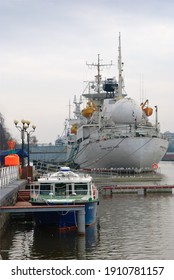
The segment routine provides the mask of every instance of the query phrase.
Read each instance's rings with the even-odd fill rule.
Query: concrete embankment
[[[17,180],[2,188],[0,190],[0,206],[11,206],[15,204],[17,199],[17,194],[19,190],[20,189],[24,189],[27,183],[27,180]],[[1,236],[4,227],[7,222],[8,222],[9,218],[9,214],[7,213],[2,213],[4,214],[0,214],[0,234]]]

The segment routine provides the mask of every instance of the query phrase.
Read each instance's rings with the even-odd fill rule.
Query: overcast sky
[[[40,143],[54,143],[58,135],[63,134],[64,120],[69,116],[69,101],[73,104],[74,94],[79,98],[85,86],[84,81],[93,77],[97,73],[86,66],[86,61],[89,63],[97,61],[97,54],[100,54],[103,63],[108,63],[112,60],[113,64],[111,68],[102,71],[103,78],[108,77],[118,76],[117,66],[118,46],[118,36],[121,31],[122,49],[122,56],[124,63],[124,70],[125,88],[128,95],[140,102],[142,97],[149,100],[152,107],[158,105],[161,130],[174,132],[174,10],[174,0],[91,0],[85,1],[81,0],[0,0],[0,111],[4,117],[6,126],[13,137],[20,141],[20,132],[14,127],[13,119],[28,119],[37,126],[35,134]],[[71,111],[71,117],[73,117],[73,105]]]

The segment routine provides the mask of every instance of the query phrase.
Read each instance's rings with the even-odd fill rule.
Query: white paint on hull
[[[168,140],[164,139],[152,137],[128,137],[126,138],[121,138],[105,140],[101,141],[89,142],[88,139],[80,143],[79,149],[75,159],[75,163],[76,163],[82,168],[139,168],[137,169],[152,168],[152,163],[158,163],[162,158],[165,154],[168,146]]]

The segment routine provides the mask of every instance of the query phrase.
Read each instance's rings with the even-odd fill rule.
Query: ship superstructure
[[[88,101],[86,106],[79,115],[79,109],[75,111],[75,117],[73,121],[74,131],[72,129],[73,140],[70,144],[71,153],[70,159],[81,168],[129,168],[136,169],[140,171],[147,168],[152,168],[153,164],[159,162],[165,154],[168,147],[168,139],[160,132],[160,128],[158,120],[158,109],[156,105],[153,110],[149,105],[148,99],[139,104],[133,99],[127,96],[124,90],[124,82],[122,74],[123,70],[123,65],[121,54],[121,38],[119,34],[118,63],[118,81],[114,78],[102,80],[101,73],[101,68],[105,66],[101,62],[99,54],[97,62],[89,65],[97,68],[97,74],[94,81],[87,83],[86,91],[81,95]],[[148,119],[153,113],[155,120],[154,124]],[[77,101],[76,104],[80,105]]]

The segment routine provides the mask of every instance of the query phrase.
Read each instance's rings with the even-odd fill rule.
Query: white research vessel
[[[137,103],[124,92],[124,84],[122,75],[123,65],[121,55],[121,40],[119,34],[118,63],[118,83],[114,78],[103,81],[100,73],[101,69],[105,65],[101,63],[99,55],[98,56],[98,63],[90,65],[97,68],[97,74],[94,81],[88,83],[87,92],[81,95],[88,100],[86,108],[80,111],[81,99],[78,103],[75,98],[74,102],[76,106],[74,119],[70,120],[71,132],[69,135],[70,152],[70,159],[81,168],[85,169],[102,168],[110,169],[111,168],[120,168],[125,169],[129,168],[140,171],[155,168],[166,152],[168,147],[168,139],[160,132],[160,128],[158,120],[158,109],[156,105],[154,110],[148,106],[149,102],[146,100],[140,104]],[[153,113],[155,118],[154,125],[150,122],[149,118]]]

